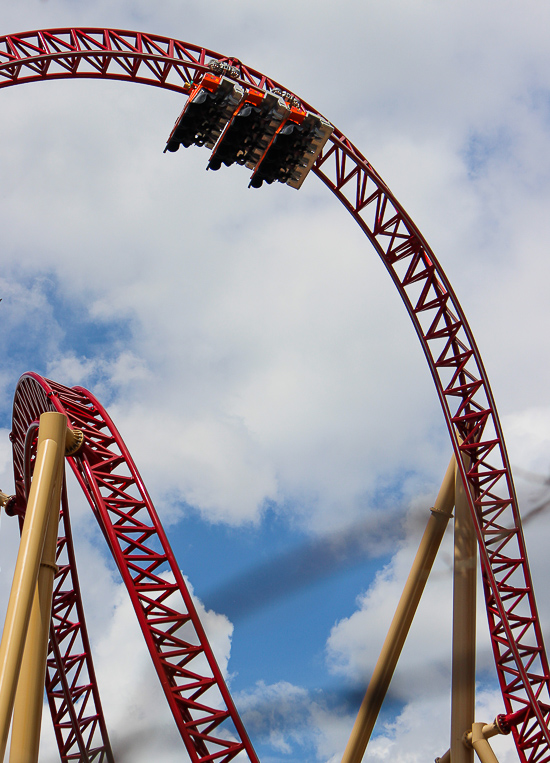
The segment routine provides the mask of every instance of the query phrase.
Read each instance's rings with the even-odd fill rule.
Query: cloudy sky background
[[[451,451],[434,389],[412,326],[383,267],[353,221],[312,175],[299,192],[282,185],[249,191],[244,167],[206,174],[207,151],[195,148],[164,156],[164,142],[184,102],[177,94],[127,83],[69,81],[32,84],[0,91],[1,265],[0,465],[3,490],[12,491],[9,431],[13,391],[21,373],[32,369],[64,383],[86,385],[107,406],[142,472],[184,571],[206,611],[207,628],[262,761],[338,761],[354,721],[358,695],[374,663]],[[344,0],[333,4],[280,0],[184,3],[180,0],[3,0],[1,34],[48,27],[93,26],[135,29],[179,38],[237,58],[283,83],[317,108],[359,147],[410,213],[443,264],[470,321],[488,370],[513,464],[545,476],[550,472],[548,251],[550,178],[550,8],[542,1]],[[107,718],[119,761],[180,761],[186,755],[170,723],[124,594],[81,497],[71,499],[86,609]],[[369,761],[432,759],[448,748],[450,612],[449,542],[447,538],[368,754]],[[550,624],[545,568],[550,529],[542,513],[525,526],[544,632]],[[494,685],[485,615],[480,605],[478,720],[489,721],[504,708]],[[15,522],[2,519],[0,594],[4,607],[15,553]],[[545,486],[517,480],[525,513],[545,497]],[[47,717],[41,761],[56,760]],[[500,740],[502,761],[517,759],[506,740]]]

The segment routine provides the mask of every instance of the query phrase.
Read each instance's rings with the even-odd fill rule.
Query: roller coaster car
[[[224,164],[228,167],[235,162],[253,169],[265,151],[279,127],[290,113],[291,107],[278,95],[253,88],[250,88],[227,125],[214,149],[207,166],[208,169],[217,170]]]
[[[259,188],[264,181],[269,184],[278,181],[299,189],[333,131],[333,127],[321,117],[310,112],[302,112],[301,114],[291,115],[278,129],[259,161],[251,177],[249,187]]]
[[[174,152],[179,149],[180,144],[186,147],[193,145],[213,147],[227,123],[231,118],[244,96],[244,89],[228,78],[207,72],[199,83],[191,90],[189,98],[174,127],[168,139],[164,151]]]

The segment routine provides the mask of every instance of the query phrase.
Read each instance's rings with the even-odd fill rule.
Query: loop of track
[[[251,763],[259,762],[236,710],[162,526],[135,465],[115,426],[99,402],[83,388],[70,389],[34,374],[26,374],[20,380],[15,394],[12,433],[14,472],[18,505],[23,509],[25,502],[25,481],[24,446],[27,430],[44,411],[54,410],[66,414],[71,427],[79,429],[85,434],[85,447],[68,461],[93,510],[129,594],[154,665],[178,728],[193,763],[227,763],[240,754],[245,754]],[[59,749],[63,760],[113,762],[97,688],[85,626],[65,496],[62,507],[62,522],[57,550],[59,570],[55,579],[48,667],[47,690]]]
[[[550,675],[535,601],[512,476],[497,412],[482,360],[463,311],[437,259],[407,213],[359,150],[337,128],[312,169],[349,211],[380,255],[406,306],[424,350],[434,380],[467,492],[478,538],[492,646],[506,712],[525,710],[524,721],[513,730],[521,760],[544,763],[550,759]],[[232,58],[174,39],[139,32],[97,29],[50,29],[0,37],[0,87],[49,79],[88,77],[131,81],[183,92],[186,84],[204,72],[210,60],[224,61],[238,68],[240,84],[268,89],[287,88]],[[462,454],[468,456],[469,469],[464,469]],[[304,106],[317,114],[316,110],[303,101]]]

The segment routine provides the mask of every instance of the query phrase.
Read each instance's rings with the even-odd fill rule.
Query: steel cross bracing
[[[57,564],[59,568],[55,581],[52,604],[52,616],[46,678],[46,689],[61,759],[105,763],[115,763],[102,711],[85,621],[76,568],[76,563],[71,532],[66,488],[64,484],[57,551]]]
[[[130,80],[182,92],[186,83],[192,81],[198,73],[207,70],[207,61],[211,59],[229,61],[238,68],[245,83],[256,87],[273,89],[278,84],[253,69],[249,69],[235,59],[229,59],[209,50],[170,38],[130,31],[95,28],[78,29],[58,28],[28,32],[0,37],[0,87],[37,80],[82,77],[88,77]]]
[[[506,712],[525,710],[524,721],[512,729],[521,760],[541,763],[550,760],[550,712],[549,671],[533,591],[515,491],[498,416],[483,363],[464,314],[443,271],[418,229],[365,158],[341,132],[335,130],[313,169],[355,218],[381,257],[405,303],[428,360],[456,454],[467,453],[471,465],[466,474],[461,457],[457,459],[465,481],[478,539],[492,645]],[[225,61],[238,69],[240,85],[269,89],[285,87],[232,58],[173,39],[134,32],[104,29],[52,29],[0,37],[0,87],[31,81],[57,78],[96,77],[145,83],[185,93],[189,82],[200,78],[210,60]],[[317,115],[316,109],[302,101],[303,106]]]
[[[86,443],[82,452],[68,460],[94,512],[127,588],[152,659],[180,733],[193,763],[226,763],[242,752],[253,763],[258,760],[236,710],[200,622],[192,600],[154,508],[131,457],[118,432],[102,407],[90,393],[81,388],[69,389],[32,373],[21,377],[15,396],[12,436],[18,505],[24,509],[24,444],[27,431],[43,411],[54,410],[67,414],[70,425],[83,431]],[[63,527],[58,542],[58,555],[61,563],[55,581],[47,688],[62,761],[113,761],[102,713],[85,626],[68,518],[68,504],[65,496],[62,506]]]
[[[463,311],[439,263],[412,221],[383,182],[353,145],[342,134],[332,137],[332,144],[318,159],[314,171],[347,208],[376,248],[401,295],[420,339],[434,379],[457,457],[457,461],[466,485],[479,544],[487,611],[494,656],[506,710],[512,712],[526,708],[525,718],[513,731],[518,750],[524,761],[547,761],[550,756],[550,739],[548,724],[550,716],[549,669],[536,607],[517,501],[499,418],[481,357]],[[469,456],[471,467],[465,471],[461,454]]]
[[[58,571],[55,577],[52,601],[52,613],[46,675],[46,689],[60,756],[63,762],[74,760],[83,762],[114,763],[100,701],[80,593],[70,522],[66,486],[63,485],[56,556]],[[42,387],[22,379],[14,400],[13,424],[10,438],[13,444],[17,499],[21,530],[35,450],[31,450],[28,461],[24,447],[27,431],[37,422],[42,412],[56,409]]]

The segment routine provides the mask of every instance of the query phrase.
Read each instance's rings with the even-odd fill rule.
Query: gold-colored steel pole
[[[29,495],[26,514],[0,646],[0,760],[4,759],[10,724],[27,631],[37,583],[38,571],[43,550],[49,516],[55,491],[59,482],[59,471],[62,467],[65,448],[66,417],[62,414],[46,413],[41,416],[41,430],[44,417],[60,417],[64,426],[62,438],[57,440],[39,435],[34,474]],[[39,697],[42,702],[43,682]]]
[[[37,718],[33,706],[32,698],[33,690],[36,691],[34,676],[40,675],[40,650],[38,646],[39,641],[37,637],[42,627],[42,616],[40,602],[39,583],[35,589],[22,660],[16,690],[11,727],[12,731],[9,758],[10,763],[30,763],[38,757],[41,717]],[[27,758],[23,752],[30,742],[31,748],[36,748],[36,756],[31,752]],[[21,712],[22,707],[29,707],[29,715],[25,719]],[[43,686],[40,695],[40,706],[43,701]],[[27,730],[27,719],[30,723],[31,728]],[[38,731],[34,730],[38,723]]]
[[[455,493],[455,506],[453,596],[452,674],[451,707],[451,742],[450,753],[452,763],[473,763],[473,748],[464,743],[464,734],[471,729],[474,722],[475,700],[475,675],[476,599],[477,541],[466,492],[459,470],[457,469]]]
[[[496,736],[510,733],[510,729],[503,730],[497,718],[493,722],[488,724],[480,723],[473,723],[472,730],[465,734],[463,738],[466,745],[472,746],[477,753],[482,763],[498,763],[494,752],[488,742],[489,738]],[[435,758],[435,763],[451,763],[451,750],[449,749],[440,757]],[[487,741],[487,745],[483,744],[482,740]]]
[[[481,763],[498,763],[498,760],[488,741],[487,737],[493,734],[487,734],[486,731],[487,726],[482,723],[474,723],[472,726],[472,731],[467,736],[468,740],[477,754]]]
[[[382,705],[432,567],[453,510],[455,483],[455,461],[454,455],[450,462],[418,550],[393,619],[370,681],[342,759],[342,763],[358,763],[362,760],[373,729]]]
[[[51,607],[54,577],[56,572],[56,552],[58,531],[60,498],[63,478],[67,425],[66,416],[56,413],[46,413],[40,418],[39,443],[43,440],[53,440],[59,445],[55,476],[52,488],[48,523],[38,577],[17,688],[14,707],[9,763],[37,763],[39,750],[47,653],[51,615]]]

